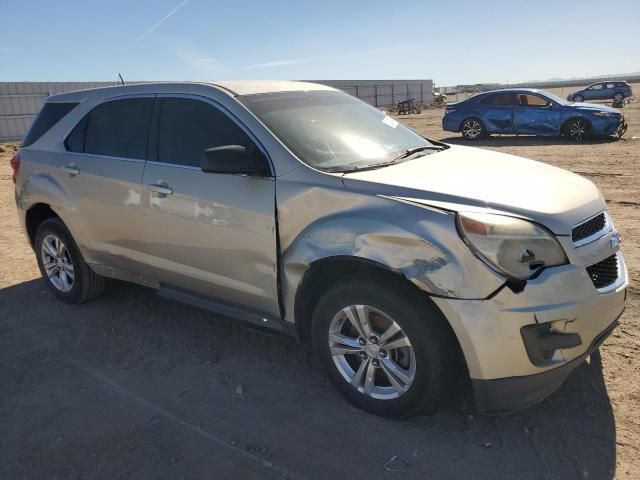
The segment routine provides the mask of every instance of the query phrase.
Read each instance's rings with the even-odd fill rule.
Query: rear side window
[[[489,105],[504,106],[511,106],[515,105],[515,94],[494,94],[488,96],[481,100],[481,103]]]
[[[65,102],[67,103],[46,103],[43,107],[26,136],[23,142],[22,147],[30,145],[36,141],[73,109],[78,103]]]
[[[146,159],[150,123],[154,100],[150,98],[135,98],[110,101],[97,106],[88,114],[85,127],[80,123],[67,139],[67,145],[77,148],[81,141],[82,129],[87,128],[84,137],[84,153],[107,156],[140,159]]]
[[[86,133],[86,129],[88,122],[89,115],[85,115],[83,118],[76,126],[66,139],[64,143],[67,150],[72,152],[83,153],[84,151],[84,145]]]
[[[161,110],[158,131],[158,161],[168,163],[199,167],[201,156],[205,149],[228,145],[240,145],[249,149],[253,148],[253,143],[249,137],[238,125],[219,109],[208,103],[192,99],[178,98],[165,98],[161,100]]]

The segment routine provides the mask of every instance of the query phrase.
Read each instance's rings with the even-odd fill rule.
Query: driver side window
[[[550,101],[536,95],[528,94],[518,94],[518,102],[521,107],[546,107],[551,105]]]
[[[214,106],[206,102],[188,98],[161,98],[158,130],[158,145],[157,160],[161,162],[196,167],[200,167],[200,161],[204,151],[211,148],[232,145],[237,145],[245,147],[255,159],[256,163],[265,162],[265,169],[269,171],[266,158],[245,131],[226,114]]]

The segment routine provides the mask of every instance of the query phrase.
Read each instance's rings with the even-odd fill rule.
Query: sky
[[[503,83],[564,77],[581,77],[640,71],[638,23],[640,16],[640,0],[592,1],[471,1],[465,0],[430,2],[424,0],[382,1],[323,0],[319,1],[243,0],[226,1],[204,0],[100,0],[0,0],[0,81],[111,81],[120,73],[128,80],[332,79],[433,79],[437,86],[491,82]]]

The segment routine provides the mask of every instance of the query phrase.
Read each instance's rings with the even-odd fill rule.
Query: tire
[[[612,98],[613,102],[616,103],[623,103],[624,101],[624,96],[623,94],[618,92],[619,93],[614,94]]]
[[[585,96],[577,94],[579,95],[574,95],[573,100],[575,102],[584,102],[584,97]]]
[[[85,262],[74,240],[63,222],[56,218],[44,220],[38,229],[35,238],[34,247],[40,271],[45,282],[54,295],[62,301],[73,304],[86,302],[96,297],[103,292],[106,286],[106,279],[93,272]]]
[[[471,140],[478,140],[486,135],[486,131],[485,127],[483,123],[480,119],[476,118],[468,118],[463,121],[461,125],[460,130],[464,138]]]
[[[590,139],[592,135],[591,132],[591,127],[589,123],[585,120],[581,118],[577,118],[568,121],[563,129],[566,136],[570,139],[576,142],[580,142],[585,141]]]
[[[422,413],[429,414],[434,412],[438,402],[452,377],[456,363],[456,345],[446,320],[435,306],[420,296],[407,289],[389,287],[388,282],[353,280],[334,286],[321,297],[312,317],[312,339],[314,350],[336,388],[356,407],[374,414],[390,418],[403,418]],[[371,329],[366,344],[362,345],[363,337],[348,316],[347,309],[356,318],[368,318]],[[366,379],[372,371],[373,383]],[[385,330],[391,334],[385,339]],[[397,372],[398,376],[385,372]],[[384,328],[393,326],[389,331]]]

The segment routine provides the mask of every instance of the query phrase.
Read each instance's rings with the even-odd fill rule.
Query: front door
[[[212,102],[202,98],[165,96],[158,96],[154,124],[157,147],[153,160],[147,162],[142,183],[148,205],[146,224],[150,255],[149,262],[155,277],[163,286],[261,312],[278,315],[276,231],[275,218],[275,180],[244,175],[205,173],[200,168],[200,159],[206,149],[227,145],[240,145],[250,149],[258,148],[251,136],[225,111]]]
[[[521,134],[544,135],[557,135],[560,130],[560,112],[558,107],[551,101],[541,96],[533,94],[517,94],[517,100],[518,104],[514,110],[513,120],[515,133]]]

